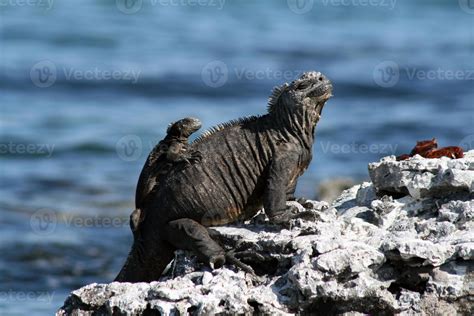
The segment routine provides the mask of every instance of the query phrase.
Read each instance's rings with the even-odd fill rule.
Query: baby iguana
[[[201,160],[201,155],[199,151],[188,151],[188,140],[189,136],[201,128],[201,121],[195,118],[188,117],[170,124],[168,128],[166,137],[155,146],[148,157],[141,172],[136,189],[135,208],[130,217],[130,225],[133,233],[137,232],[139,224],[144,220],[145,214],[142,210],[142,205],[154,187],[158,186],[160,180],[173,169],[177,169],[184,167]]]
[[[158,280],[164,269],[174,257],[174,250],[180,249],[193,251],[201,261],[214,268],[221,266],[232,257],[211,236],[208,227],[243,221],[251,218],[263,207],[271,222],[277,224],[288,224],[295,216],[286,205],[287,199],[293,195],[298,177],[302,175],[311,161],[315,127],[325,104],[332,94],[332,86],[329,80],[319,72],[308,72],[289,84],[285,84],[275,89],[269,101],[268,114],[242,119],[222,124],[201,136],[190,145],[190,150],[202,152],[202,160],[183,169],[170,172],[163,176],[143,205],[147,217],[138,227],[139,237],[135,238],[129,255],[116,280],[123,282],[147,282]]]

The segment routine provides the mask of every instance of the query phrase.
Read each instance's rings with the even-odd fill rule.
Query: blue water
[[[271,87],[293,79],[305,70],[320,70],[333,81],[335,97],[328,102],[317,130],[313,163],[300,181],[298,193],[312,198],[320,181],[336,177],[367,178],[367,164],[385,155],[406,153],[417,140],[437,137],[441,145],[462,145],[467,149],[474,147],[474,65],[474,6],[468,1],[394,1],[381,0],[367,7],[362,0],[340,1],[334,0],[296,1],[224,1],[207,1],[208,5],[192,5],[192,0],[168,1],[112,1],[55,1],[21,6],[19,0],[0,1],[0,147],[0,315],[51,315],[62,303],[71,290],[92,282],[108,282],[116,275],[132,242],[127,218],[132,208],[136,180],[149,150],[163,135],[169,122],[187,116],[200,117],[204,130],[222,121],[264,112]]]

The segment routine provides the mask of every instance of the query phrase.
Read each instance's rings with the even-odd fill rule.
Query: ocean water
[[[318,182],[336,177],[349,177],[359,180],[367,179],[367,164],[387,155],[407,153],[417,140],[437,138],[441,145],[460,145],[467,149],[474,149],[474,4],[470,1],[333,0],[245,1],[201,0],[33,1],[7,0],[0,3],[0,315],[51,315],[62,303],[71,290],[92,282],[108,282],[113,279],[124,261],[132,240],[128,224],[138,175],[149,151],[164,134],[168,123],[188,115],[202,119],[204,130],[218,123],[244,116],[264,113],[272,87],[294,79],[304,71],[320,70],[334,82],[334,96],[327,104],[317,130],[313,162],[299,183],[298,194],[309,198],[314,196]]]

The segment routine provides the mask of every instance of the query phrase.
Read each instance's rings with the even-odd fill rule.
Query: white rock
[[[398,299],[399,306],[401,310],[407,310],[417,306],[419,303],[421,299],[421,297],[420,293],[407,290],[403,289],[400,294],[400,295]]]
[[[403,193],[407,193],[416,198],[428,196],[439,196],[446,195],[451,192],[474,192],[474,150],[470,150],[463,159],[450,159],[445,157],[438,159],[425,159],[419,156],[412,157],[411,159],[397,162],[394,156],[384,158],[379,162],[369,164],[369,175],[377,191],[382,192]]]
[[[415,239],[406,240],[405,238],[394,238],[393,240],[389,240],[382,244],[382,250],[386,252],[389,251],[397,251],[396,257],[397,256],[404,261],[414,261],[410,259],[422,259],[419,261],[415,261],[414,265],[429,265],[438,266],[446,262],[455,252],[455,246],[444,244],[435,244],[427,240]]]
[[[360,187],[357,192],[356,197],[357,204],[363,206],[370,206],[370,203],[377,198],[376,195],[376,190],[372,183],[368,182],[365,182],[360,185]]]
[[[166,274],[160,282],[130,284],[126,283],[91,284],[72,292],[57,315],[123,314],[128,315],[159,312],[163,315],[255,314],[270,315],[309,314],[313,313],[353,315],[367,314],[438,315],[473,314],[474,281],[474,201],[472,197],[472,171],[474,167],[474,151],[470,151],[463,159],[425,159],[418,156],[406,161],[397,162],[394,157],[387,157],[369,167],[371,177],[375,184],[364,183],[346,190],[331,204],[309,201],[303,206],[296,202],[289,202],[297,212],[310,211],[315,214],[313,220],[295,220],[291,229],[282,229],[270,224],[262,211],[257,220],[248,220],[245,225],[214,227],[223,237],[227,249],[246,250],[259,255],[245,260],[259,275],[258,279],[227,265],[212,272],[184,251],[177,251],[175,275]]]
[[[464,243],[456,245],[456,252],[458,257],[463,259],[466,260],[473,260],[474,262],[474,242],[468,242]]]
[[[320,255],[315,261],[316,267],[322,271],[332,275],[336,275],[344,273],[355,274],[378,267],[386,260],[383,254],[371,247],[361,243],[355,242],[351,242],[343,245],[343,248],[334,250],[330,252]]]
[[[472,266],[470,272],[467,264],[460,265],[452,262],[438,268],[435,268],[430,274],[430,279],[427,285],[427,291],[431,292],[435,292],[438,297],[450,300],[455,300],[456,298],[468,295],[474,295],[474,289],[473,284],[466,283],[466,275],[471,274],[471,282],[473,277]]]

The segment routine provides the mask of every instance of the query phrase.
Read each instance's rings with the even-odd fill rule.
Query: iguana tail
[[[142,241],[135,240],[124,265],[114,281],[121,282],[129,282],[133,283],[140,282],[148,282],[157,281],[167,266],[174,257],[174,248],[170,245],[163,241],[155,240],[152,245],[146,244]]]

